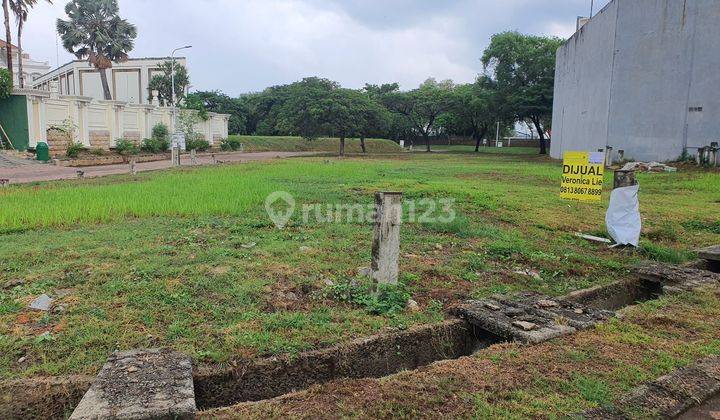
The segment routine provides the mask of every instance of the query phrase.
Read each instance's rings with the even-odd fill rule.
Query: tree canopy
[[[159,70],[163,73],[154,75],[151,79],[148,85],[148,95],[151,96],[152,91],[158,90],[158,99],[161,105],[166,106],[172,105],[172,77],[173,65],[172,61],[168,60],[159,65]],[[174,82],[176,99],[178,103],[185,99],[185,93],[190,82],[189,75],[186,68],[181,63],[175,62],[174,68],[175,72]]]
[[[530,120],[540,136],[541,154],[547,154],[546,135],[550,127],[552,113],[556,52],[563,42],[561,39],[521,34],[517,32],[505,32],[493,36],[482,58],[482,62],[487,72],[495,81],[505,109],[514,114],[516,119],[520,121]]]
[[[134,40],[137,36],[137,30],[135,26],[119,16],[119,8],[117,0],[71,0],[64,8],[69,20],[57,19],[57,30],[62,40],[64,48],[79,59],[87,59],[100,73],[105,99],[112,100],[105,70],[112,67],[112,62],[123,62],[128,59],[128,55],[134,46]]]
[[[309,77],[293,83],[269,87],[261,92],[246,94],[233,98],[217,91],[192,93],[187,97],[188,106],[215,112],[231,114],[229,129],[232,134],[295,135],[311,139],[322,136],[336,136],[342,138],[359,137],[364,151],[364,139],[369,136],[414,142],[421,139],[429,152],[432,139],[450,135],[472,136],[477,151],[483,139],[494,135],[498,123],[502,133],[511,133],[516,122],[531,123],[541,136],[541,152],[546,153],[546,135],[550,125],[554,76],[555,51],[562,41],[558,39],[524,35],[514,32],[506,32],[495,36],[482,58],[485,72],[472,83],[456,84],[449,80],[439,82],[430,78],[415,89],[401,90],[399,83],[369,84],[358,90],[344,88],[334,81],[317,77]]]

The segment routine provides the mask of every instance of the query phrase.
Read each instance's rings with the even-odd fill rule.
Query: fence
[[[138,142],[145,138],[150,137],[152,128],[159,123],[165,123],[173,132],[172,119],[172,108],[155,105],[145,105],[116,101],[96,100],[88,97],[59,95],[55,93],[45,91],[15,89],[12,97],[0,102],[0,123],[11,128],[8,136],[16,149],[23,150],[35,147],[38,142],[47,142],[52,152],[64,151],[68,147],[69,137],[75,142],[90,148],[108,149],[115,146],[117,139],[126,139]],[[227,137],[229,116],[225,114],[208,113],[209,118],[205,121],[199,120],[193,129],[212,145]]]

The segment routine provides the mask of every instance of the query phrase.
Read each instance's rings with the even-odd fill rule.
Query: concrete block
[[[713,246],[701,249],[697,251],[699,258],[718,263],[720,263],[720,245],[715,245],[717,246]]]
[[[453,311],[458,316],[465,319],[470,323],[497,336],[502,338],[527,344],[535,344],[591,327],[597,323],[613,316],[613,312],[586,307],[578,303],[557,299],[553,299],[534,293],[520,294],[512,300],[508,300],[501,298],[491,300],[473,301],[468,302]]]
[[[191,361],[188,357],[179,353],[161,349],[116,352],[111,355],[94,382],[70,417],[74,420],[87,419],[188,419],[194,418],[196,411]]]
[[[690,291],[708,285],[720,284],[720,274],[693,268],[660,263],[645,263],[638,266],[634,269],[635,273],[643,280],[662,284],[664,292],[669,293],[673,293],[685,291]]]

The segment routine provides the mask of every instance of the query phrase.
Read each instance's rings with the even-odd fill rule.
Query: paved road
[[[129,173],[129,164],[104,165],[79,168],[64,167],[47,164],[37,164],[11,165],[0,165],[0,179],[9,179],[11,184],[19,184],[43,181],[74,179],[78,178],[77,171],[82,169],[85,178],[90,178]],[[308,156],[318,154],[314,152],[274,152],[238,153],[219,153],[215,155],[218,162],[234,162],[238,163],[301,156]],[[170,159],[161,161],[137,163],[135,168],[139,172],[150,171],[171,168]],[[197,160],[199,165],[212,165],[212,157],[208,155],[198,155]],[[191,166],[189,155],[183,155],[180,162],[184,166]]]
[[[39,162],[21,158],[0,151],[0,168],[13,168],[21,166],[37,165],[41,164]]]

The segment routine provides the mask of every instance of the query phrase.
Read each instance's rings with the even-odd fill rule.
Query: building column
[[[89,135],[89,125],[88,108],[88,104],[84,102],[77,102],[79,114],[79,126],[80,134],[79,139],[82,144],[88,147],[92,147],[91,146]]]
[[[75,143],[82,143],[82,122],[80,116],[80,103],[75,100],[70,100],[67,102],[68,110],[68,116],[72,122],[77,127],[73,133],[73,137],[72,141]]]
[[[34,114],[35,110],[35,99],[30,96],[26,96],[27,117],[28,131],[28,143],[29,147],[34,148],[37,143],[37,134],[35,128],[35,118]]]
[[[47,143],[47,131],[46,108],[46,104],[44,98],[40,97],[41,98],[37,98],[38,110],[38,125],[39,131],[36,141],[41,141]]]
[[[111,106],[113,126],[113,130],[112,135],[111,144],[113,147],[118,139],[122,139],[124,134],[123,123],[123,116],[124,106],[115,104],[112,104]]]
[[[144,114],[145,118],[146,136],[148,138],[150,138],[152,134],[152,117],[153,109],[151,108],[146,108]]]

